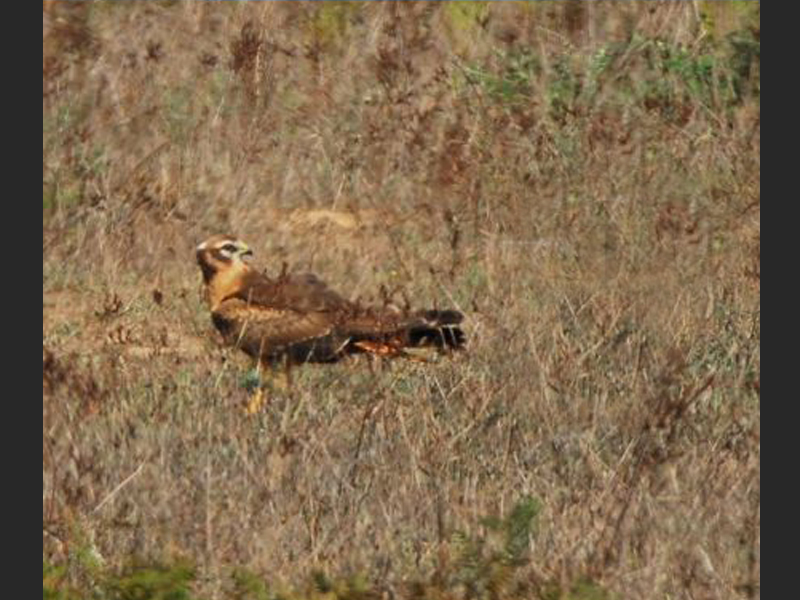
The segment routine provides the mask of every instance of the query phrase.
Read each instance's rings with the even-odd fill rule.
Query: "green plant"
[[[535,88],[535,84],[541,74],[541,63],[537,56],[527,49],[506,52],[498,51],[495,58],[500,66],[497,72],[488,66],[474,65],[465,66],[463,71],[466,81],[471,84],[481,87],[490,98],[508,106],[523,104],[530,101]]]
[[[535,535],[536,525],[536,518],[541,509],[539,501],[531,497],[525,497],[518,501],[508,515],[504,518],[493,516],[485,517],[480,521],[485,533],[477,535],[460,532],[454,534],[453,541],[456,548],[455,579],[465,590],[466,598],[475,599],[492,599],[501,598],[513,590],[516,571],[527,563],[531,535]]]
[[[112,600],[200,600],[191,592],[191,585],[195,578],[195,571],[193,567],[186,563],[179,561],[173,564],[163,564],[132,567],[118,577],[111,577],[104,583]]]
[[[43,561],[43,596],[44,600],[76,600],[83,597],[66,582],[66,567],[53,565],[47,561]]]
[[[562,590],[558,585],[552,584],[542,595],[542,600],[614,600],[614,596],[600,585],[587,578],[581,578],[567,590]]]

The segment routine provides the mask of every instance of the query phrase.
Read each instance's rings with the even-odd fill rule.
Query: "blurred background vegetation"
[[[45,598],[559,598],[760,598],[760,4],[756,2],[65,2],[43,1],[43,585]],[[216,232],[234,233],[255,248],[257,265],[275,274],[283,263],[315,272],[349,297],[455,307],[467,313],[468,353],[430,364],[360,362],[303,369],[293,391],[275,392],[259,415],[245,415],[249,363],[217,341],[203,303],[193,247]]]

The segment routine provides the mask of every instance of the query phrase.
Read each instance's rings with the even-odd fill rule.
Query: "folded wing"
[[[252,356],[271,362],[286,358],[293,363],[312,362],[334,362],[349,354],[367,352],[391,355],[402,353],[402,348],[428,346],[442,349],[457,349],[464,345],[465,336],[458,325],[464,316],[453,310],[429,310],[407,313],[386,309],[364,309],[344,299],[314,275],[304,274],[272,280],[253,272],[232,295],[221,302],[212,315],[215,324],[229,343],[236,345]]]

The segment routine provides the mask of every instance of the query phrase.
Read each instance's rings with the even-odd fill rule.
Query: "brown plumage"
[[[311,362],[335,362],[348,355],[366,352],[383,356],[401,356],[408,347],[430,346],[443,350],[459,349],[464,345],[465,337],[459,325],[464,315],[454,310],[399,311],[391,309],[363,308],[343,298],[312,274],[282,275],[274,280],[257,271],[244,261],[252,253],[247,245],[232,236],[216,235],[199,245],[196,254],[203,276],[213,323],[229,344],[237,346],[249,355],[268,365],[284,361],[288,364]]]

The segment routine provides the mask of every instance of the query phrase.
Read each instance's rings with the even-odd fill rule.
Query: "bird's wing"
[[[229,342],[243,349],[250,355],[260,357],[269,357],[301,343],[329,336],[335,324],[331,314],[326,312],[304,312],[289,308],[267,306],[237,298],[232,298],[222,302],[212,315],[215,324]]]
[[[409,346],[434,345],[441,348],[462,346],[464,339],[463,333],[456,325],[461,319],[461,314],[455,311],[418,311],[413,313],[387,308],[364,308],[347,301],[312,274],[286,276],[273,280],[254,272],[247,275],[235,292],[222,301],[212,314],[215,324],[227,340],[252,356],[270,360],[285,354],[293,362],[324,362],[338,360],[342,355],[361,350],[392,353]]]
[[[351,308],[351,304],[327,286],[327,284],[312,274],[303,274],[287,276],[274,280],[254,272],[246,277],[233,297],[243,300],[253,306],[259,306],[283,309],[290,309],[298,313],[325,312],[338,312]]]

